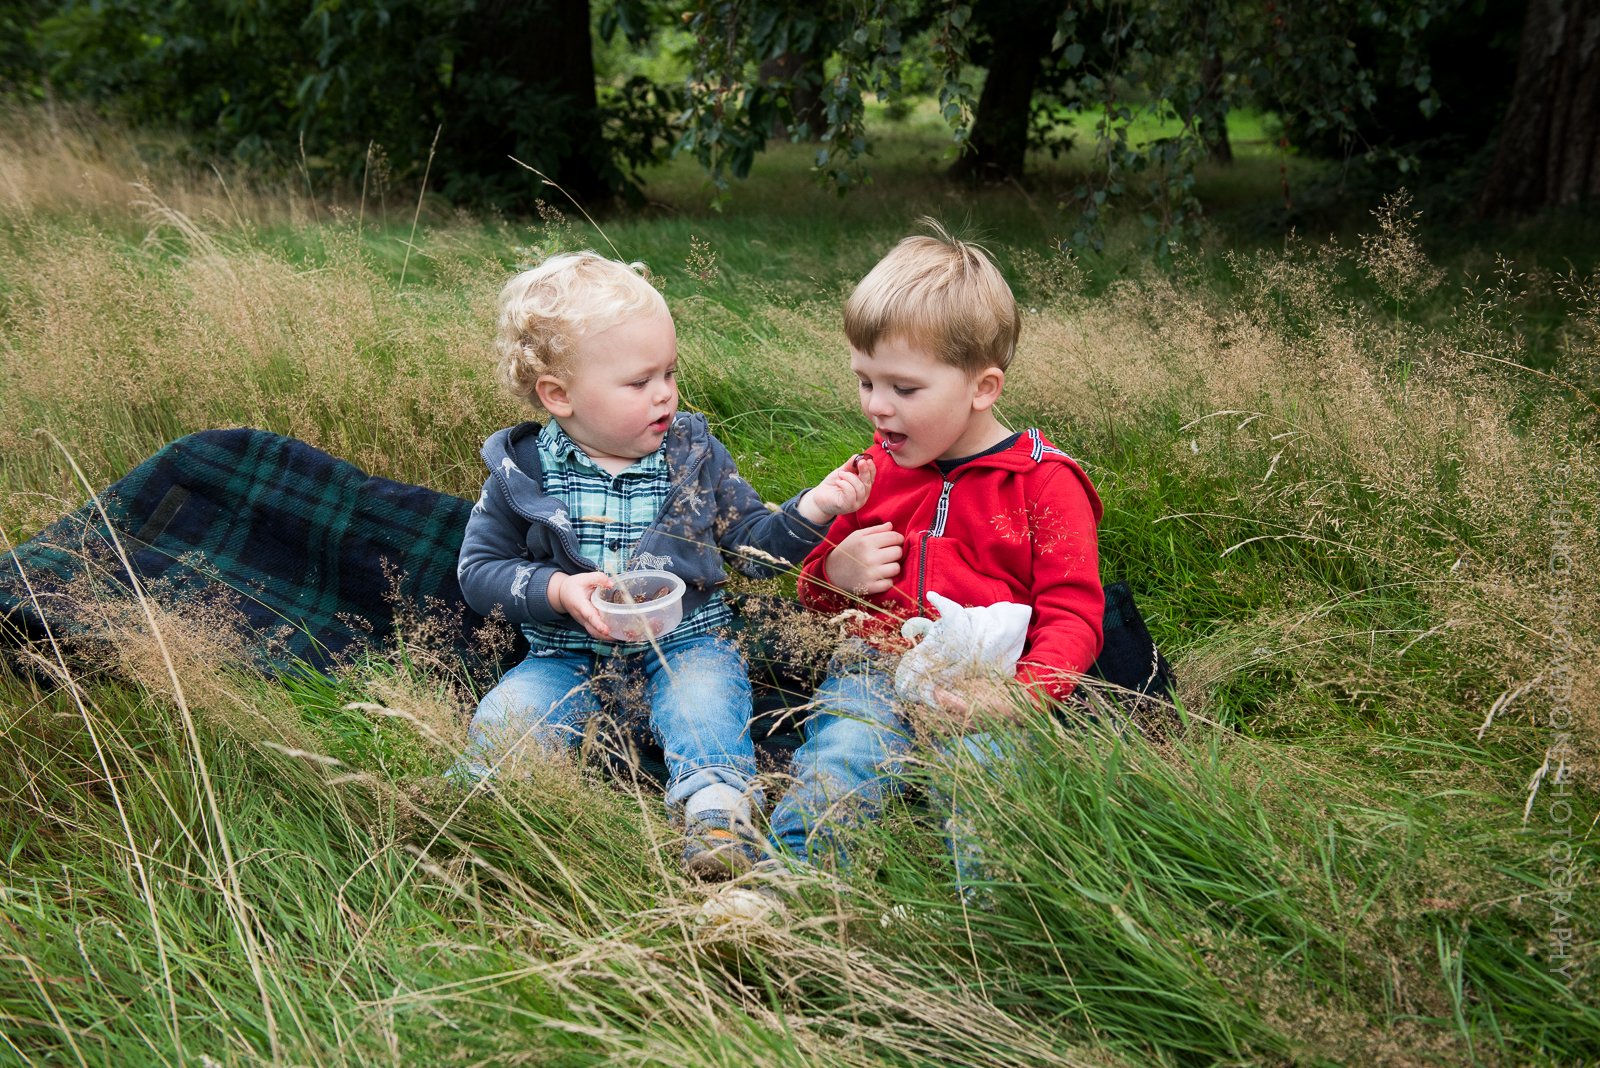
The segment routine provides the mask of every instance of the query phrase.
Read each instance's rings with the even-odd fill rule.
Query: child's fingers
[[[904,536],[896,531],[889,530],[876,533],[863,540],[866,547],[876,550],[893,550],[894,556],[898,558],[901,553],[904,540]]]
[[[875,479],[875,464],[871,457],[860,453],[855,459],[851,469],[869,491]]]
[[[903,535],[893,529],[892,525],[888,523],[883,523],[874,526],[862,528],[855,533],[864,543],[876,545],[902,542],[904,539]]]
[[[601,616],[591,603],[585,602],[577,615],[579,620],[591,634],[601,637],[609,637],[609,630]]]
[[[577,578],[573,596],[569,598],[567,607],[570,615],[594,637],[605,639],[610,637],[609,631],[599,611],[591,600],[594,590],[612,587],[613,581],[609,576],[597,572]]]
[[[850,472],[843,472],[836,475],[835,483],[850,499],[857,500],[863,499],[866,495],[867,487],[860,478]]]
[[[608,640],[612,635],[605,621],[591,605],[580,620],[592,636]]]

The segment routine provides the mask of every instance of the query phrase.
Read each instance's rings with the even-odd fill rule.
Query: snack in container
[[[641,569],[615,576],[610,587],[594,590],[591,601],[599,611],[614,641],[639,642],[662,637],[671,631],[682,619],[682,601],[686,587],[681,577],[663,570]]]

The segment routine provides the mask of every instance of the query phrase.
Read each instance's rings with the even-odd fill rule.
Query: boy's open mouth
[[[892,452],[905,442],[907,435],[900,433],[885,431],[880,431],[881,438],[883,447],[888,451]]]
[[[650,423],[649,426],[650,431],[654,433],[665,433],[671,422],[671,415],[664,416]]]

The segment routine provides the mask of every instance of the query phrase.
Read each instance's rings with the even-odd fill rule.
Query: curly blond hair
[[[643,263],[626,264],[589,251],[555,254],[536,267],[513,276],[501,290],[496,341],[496,378],[513,396],[538,407],[536,385],[544,375],[564,376],[572,369],[572,358],[580,341],[631,318],[667,311],[665,301],[650,283]]]

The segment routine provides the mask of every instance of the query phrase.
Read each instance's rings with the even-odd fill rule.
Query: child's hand
[[[857,454],[830,473],[815,487],[804,494],[797,506],[806,520],[819,526],[837,516],[854,512],[866,502],[875,478],[875,466],[871,458],[863,454]]]
[[[1022,707],[1016,685],[1007,680],[991,676],[977,676],[934,688],[935,707],[924,706],[916,713],[920,728],[942,736],[957,736],[997,724],[1015,724],[1022,716]]]
[[[904,537],[886,522],[852,531],[828,556],[824,567],[829,581],[844,593],[870,596],[888,590],[900,573]]]
[[[552,576],[547,595],[552,606],[559,612],[569,615],[593,637],[604,640],[611,640],[611,635],[591,599],[594,589],[609,588],[612,584],[611,577],[601,572],[572,575],[559,572]]]

